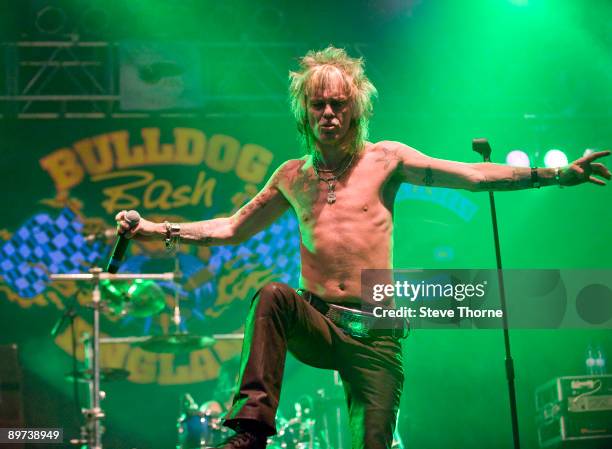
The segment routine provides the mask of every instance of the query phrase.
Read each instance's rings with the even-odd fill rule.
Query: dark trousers
[[[240,371],[239,388],[225,422],[226,426],[236,428],[241,420],[256,421],[269,436],[275,433],[275,416],[278,407],[287,349],[299,360],[314,367],[337,370],[342,378],[348,406],[353,449],[391,448],[404,377],[402,363],[401,343],[393,337],[359,338],[350,337],[302,298],[290,286],[280,283],[270,283],[262,288],[254,297],[246,324]]]

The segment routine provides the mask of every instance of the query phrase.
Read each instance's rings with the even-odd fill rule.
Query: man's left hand
[[[572,186],[587,182],[603,186],[607,183],[593,176],[596,175],[604,178],[610,180],[612,176],[610,171],[604,164],[592,161],[610,155],[612,151],[608,151],[593,152],[576,160],[566,167],[562,168],[560,174],[560,184],[563,186]]]

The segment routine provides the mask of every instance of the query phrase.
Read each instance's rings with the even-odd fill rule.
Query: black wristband
[[[531,170],[531,177],[532,187],[535,188],[540,188],[541,186],[538,175],[537,171],[537,167],[532,167]]]

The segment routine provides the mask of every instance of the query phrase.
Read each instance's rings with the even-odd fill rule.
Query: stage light
[[[47,34],[56,34],[63,30],[65,25],[66,25],[67,19],[66,13],[62,9],[48,5],[36,12],[35,25],[39,32]]]
[[[524,151],[518,150],[513,150],[507,154],[506,159],[506,164],[511,166],[522,167],[530,167],[530,160],[528,155]]]
[[[566,155],[562,150],[552,149],[545,153],[544,159],[544,163],[546,167],[560,167],[564,166],[568,164],[568,159]]]

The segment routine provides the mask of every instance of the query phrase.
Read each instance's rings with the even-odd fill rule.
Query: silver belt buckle
[[[349,336],[365,338],[369,336],[370,327],[368,322],[373,315],[357,310],[333,304],[329,304],[329,309],[326,315],[333,322],[346,332]]]

